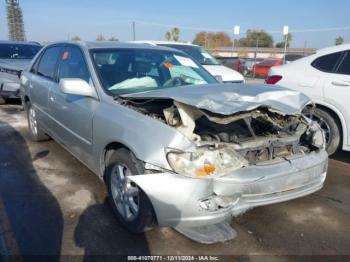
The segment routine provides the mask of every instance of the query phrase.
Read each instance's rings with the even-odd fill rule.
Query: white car
[[[306,114],[308,114],[310,118],[319,122],[320,126],[324,129],[327,143],[327,150],[329,154],[332,154],[338,149],[350,151],[350,59],[350,44],[344,44],[327,48],[320,50],[315,54],[285,65],[271,68],[266,83],[269,84],[275,84],[300,91],[309,96],[314,102],[317,107],[313,110],[305,110]]]
[[[209,73],[225,83],[244,83],[244,78],[242,74],[223,65],[213,57],[204,49],[200,46],[192,44],[179,42],[157,41],[134,41],[134,42],[147,44],[168,47],[172,48],[177,49],[186,53],[189,55],[202,65]]]

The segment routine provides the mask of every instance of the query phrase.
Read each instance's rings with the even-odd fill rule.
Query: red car
[[[268,75],[270,68],[274,66],[279,66],[283,64],[282,59],[266,59],[261,62],[257,64],[254,66],[252,71],[255,72],[255,76],[260,77],[264,77],[265,79]]]

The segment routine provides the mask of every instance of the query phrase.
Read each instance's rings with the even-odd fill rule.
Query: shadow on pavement
[[[33,162],[38,159],[46,157],[50,152],[39,152],[32,160],[32,158],[25,140],[19,132],[5,122],[0,121],[0,198],[5,208],[2,212],[4,212],[11,228],[13,237],[18,249],[19,255],[23,256],[24,260],[38,260],[31,256],[41,255],[50,255],[50,261],[59,261],[60,257],[63,228],[63,215],[57,200],[40,180],[33,166]],[[39,260],[44,260],[42,256]]]
[[[341,151],[336,152],[334,155],[330,156],[330,159],[332,159],[347,163],[350,163],[350,152],[348,152],[340,150]]]
[[[140,234],[138,235],[130,233],[123,228],[116,219],[113,214],[107,198],[102,204],[96,204],[89,207],[80,215],[79,221],[74,233],[75,242],[79,247],[84,248],[85,252],[84,261],[97,261],[102,258],[102,254],[104,260],[118,261],[118,256],[137,255],[149,255],[150,253],[147,241],[144,234]]]

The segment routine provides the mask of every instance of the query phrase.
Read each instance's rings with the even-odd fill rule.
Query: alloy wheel
[[[139,212],[139,190],[136,186],[132,185],[130,181],[127,177],[132,175],[130,169],[125,166],[120,164],[116,164],[112,169],[111,180],[111,190],[114,203],[117,209],[120,214],[126,221],[130,221],[134,220],[137,216]]]
[[[30,107],[29,110],[29,123],[31,131],[34,135],[37,135],[38,130],[37,125],[36,112],[34,108],[32,107]]]

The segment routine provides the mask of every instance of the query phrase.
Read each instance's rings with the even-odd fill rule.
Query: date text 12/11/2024
[[[206,255],[188,256],[174,255],[175,256],[169,255],[163,256],[159,255],[160,256],[156,255],[152,256],[129,256],[127,257],[128,261],[220,261],[219,257],[218,256]]]

